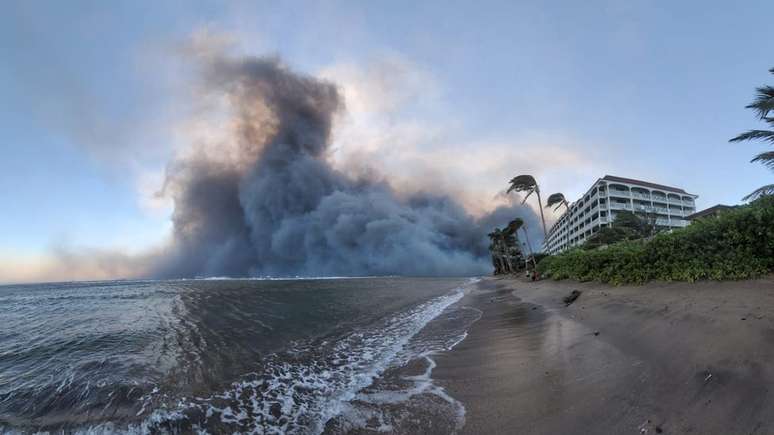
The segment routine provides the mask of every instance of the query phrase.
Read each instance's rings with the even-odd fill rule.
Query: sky
[[[60,262],[62,252],[86,258],[117,252],[129,255],[160,247],[170,237],[172,205],[160,194],[167,162],[199,139],[217,133],[212,120],[200,118],[201,105],[193,88],[197,71],[185,54],[198,41],[215,42],[240,55],[277,56],[295,70],[334,82],[344,96],[346,108],[334,124],[332,161],[341,170],[379,173],[399,192],[423,187],[454,195],[474,216],[501,204],[508,179],[523,172],[535,175],[544,193],[562,192],[573,201],[599,177],[611,174],[676,186],[698,195],[697,208],[738,203],[744,195],[771,180],[771,171],[748,160],[767,146],[761,143],[728,144],[729,137],[760,125],[746,108],[757,86],[772,82],[774,43],[768,31],[773,2],[667,1],[508,1],[501,2],[191,1],[70,1],[12,1],[4,4],[0,32],[0,281],[101,277]]]

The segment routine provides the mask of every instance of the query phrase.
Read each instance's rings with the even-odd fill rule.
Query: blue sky
[[[764,144],[729,144],[727,140],[743,130],[760,126],[745,107],[757,86],[772,81],[767,70],[774,65],[774,44],[769,31],[774,5],[771,1],[727,2],[718,1],[462,2],[193,2],[11,1],[0,18],[0,118],[0,256],[9,271],[16,261],[30,267],[57,247],[109,249],[137,252],[162,244],[170,231],[170,206],[149,201],[171,156],[193,138],[180,133],[194,106],[186,86],[195,75],[180,57],[180,47],[203,34],[223,39],[240,54],[277,54],[295,69],[334,80],[347,90],[349,115],[334,136],[342,168],[361,146],[372,151],[373,164],[399,187],[423,185],[422,174],[444,173],[440,188],[459,194],[470,209],[485,208],[512,174],[534,172],[546,191],[562,191],[573,199],[597,178],[609,173],[679,186],[699,195],[698,207],[735,202],[755,188],[771,181],[771,172],[748,161]],[[409,176],[398,169],[423,160]]]

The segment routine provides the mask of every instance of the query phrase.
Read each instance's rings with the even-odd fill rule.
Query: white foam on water
[[[455,423],[452,434],[461,430],[465,423],[466,410],[463,404],[448,394],[444,388],[434,383],[432,373],[437,365],[432,356],[442,352],[450,351],[467,337],[467,328],[478,320],[483,313],[479,310],[471,307],[461,307],[457,310],[470,310],[473,314],[464,328],[458,335],[447,338],[440,343],[424,343],[424,347],[429,348],[418,354],[407,354],[393,362],[402,366],[413,359],[425,360],[425,368],[420,375],[401,376],[400,380],[410,384],[397,389],[378,389],[370,391],[362,391],[356,395],[355,402],[365,403],[376,407],[365,407],[354,404],[350,405],[343,416],[346,427],[392,432],[395,420],[406,419],[402,416],[386,416],[390,411],[384,410],[383,405],[396,405],[405,404],[413,408],[416,405],[410,405],[409,401],[417,396],[425,394],[437,396],[447,403],[454,413]],[[375,429],[373,423],[375,418],[379,424]],[[422,347],[423,343],[419,343],[418,347]]]
[[[212,280],[218,281],[225,280],[230,280],[243,281],[247,280],[254,281],[291,281],[302,280],[333,280],[356,279],[392,278],[400,277],[396,275],[380,275],[378,276],[283,276],[274,277],[272,276],[245,277],[214,276],[208,277],[184,278],[174,279],[170,281],[194,281],[201,280],[205,281]]]
[[[326,422],[346,409],[346,403],[355,398],[358,392],[371,384],[392,362],[416,334],[448,307],[463,298],[463,289],[460,288],[396,315],[376,327],[352,333],[333,343],[319,343],[300,346],[292,351],[295,358],[289,361],[270,357],[265,363],[264,373],[254,379],[234,383],[228,390],[204,399],[195,398],[180,404],[176,409],[156,409],[140,425],[129,427],[127,433],[147,433],[185,419],[188,413],[197,411],[204,416],[204,425],[194,425],[193,430],[203,431],[213,423],[232,432],[264,434],[320,434],[324,429]],[[105,425],[89,428],[82,434],[115,433],[115,427]],[[389,432],[390,426],[385,424],[380,430]]]
[[[446,345],[418,354],[407,347],[414,337],[448,308],[462,299],[467,285],[396,315],[373,327],[351,333],[334,342],[311,343],[297,346],[291,352],[266,358],[263,372],[236,383],[224,391],[206,398],[180,399],[175,407],[162,405],[149,413],[141,423],[124,427],[109,422],[82,429],[74,433],[93,435],[118,433],[137,434],[177,432],[181,428],[193,433],[220,432],[266,434],[320,434],[331,418],[345,413],[349,423],[381,432],[390,432],[395,429],[383,416],[359,412],[348,403],[354,399],[375,404],[403,402],[419,394],[428,393],[439,397],[453,406],[457,415],[458,428],[464,424],[465,407],[432,382],[431,373],[436,364],[432,357],[433,353],[451,349],[466,337],[465,331],[447,341]],[[405,391],[362,393],[389,367],[404,364],[414,358],[424,358],[428,365],[424,373],[404,378],[414,385]],[[141,414],[164,394],[155,390],[144,397]],[[468,284],[479,281],[474,278]]]

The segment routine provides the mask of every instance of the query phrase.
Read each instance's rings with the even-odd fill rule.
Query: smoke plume
[[[174,201],[173,242],[149,273],[153,277],[234,276],[409,275],[472,275],[490,272],[487,232],[519,215],[537,229],[534,213],[523,207],[513,205],[499,208],[483,218],[475,219],[452,198],[432,193],[432,185],[410,195],[397,195],[386,181],[363,175],[353,176],[334,169],[327,159],[335,115],[345,106],[334,84],[292,72],[276,58],[235,58],[217,55],[207,57],[203,73],[207,95],[226,104],[222,122],[230,132],[225,140],[201,144],[168,165],[164,191]]]

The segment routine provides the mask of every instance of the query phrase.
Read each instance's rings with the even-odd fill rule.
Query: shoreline
[[[614,287],[602,284],[547,280],[535,282],[511,278],[484,278],[459,304],[482,310],[481,318],[469,328],[467,337],[452,350],[434,355],[433,381],[465,406],[465,423],[460,434],[495,433],[704,433],[770,433],[774,424],[774,408],[766,406],[774,397],[768,386],[774,381],[774,282],[774,276],[757,280],[689,283],[650,283],[645,285]],[[566,307],[561,299],[575,289],[583,292],[578,300]]]

